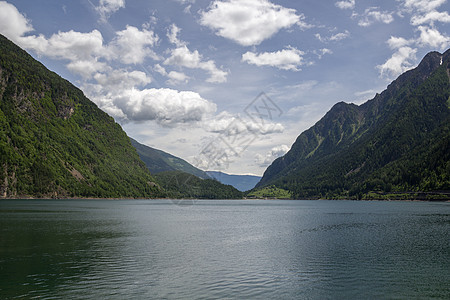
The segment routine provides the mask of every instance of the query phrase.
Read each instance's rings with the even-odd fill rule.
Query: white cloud
[[[303,58],[304,52],[292,47],[288,47],[290,48],[274,52],[267,52],[261,53],[247,52],[242,55],[242,61],[259,66],[269,66],[276,67],[283,70],[300,71],[299,67],[303,64]]]
[[[425,26],[419,26],[418,29],[420,32],[420,36],[417,41],[421,46],[428,46],[439,49],[443,50],[450,46],[450,37],[442,34],[436,29]]]
[[[255,159],[256,163],[261,167],[266,167],[270,165],[275,159],[284,155],[288,152],[290,148],[286,145],[282,144],[284,145],[277,146],[272,148],[266,155],[256,154]]]
[[[154,70],[160,74],[169,78],[170,79],[166,82],[171,85],[175,85],[182,82],[186,82],[190,79],[189,78],[186,74],[179,72],[175,71],[171,71],[168,73],[165,69],[165,68],[158,64],[154,66]]]
[[[209,82],[216,83],[226,82],[226,78],[228,73],[217,68],[213,60],[203,61],[202,57],[197,50],[191,52],[186,45],[184,45],[173,49],[170,52],[170,57],[166,59],[163,63],[165,65],[174,65],[188,68],[197,69],[201,69],[207,71],[211,76],[205,81]]]
[[[415,26],[426,24],[432,25],[436,22],[449,23],[450,21],[450,14],[446,11],[440,12],[436,10],[441,6],[447,2],[447,0],[403,0],[403,11],[411,14],[411,24]],[[396,1],[402,1],[398,0]]]
[[[316,55],[317,55],[320,60],[324,55],[329,54],[333,54],[333,51],[327,48],[321,48],[323,49],[315,50],[312,52]]]
[[[24,36],[24,34],[33,30],[29,20],[28,20],[12,5],[4,1],[0,1],[0,31],[13,41],[23,48],[33,50],[39,55],[44,55],[51,58],[70,61],[67,66],[70,71],[80,75],[85,79],[94,73],[105,69],[106,64],[98,61],[99,58],[106,57],[110,55],[109,51],[104,47],[102,34],[97,29],[87,33],[76,32],[72,30],[67,32],[59,32],[48,38],[42,35],[34,35]]]
[[[432,11],[430,12],[429,12],[424,15],[416,15],[412,16],[411,20],[411,24],[415,26],[420,25],[427,23],[430,24],[434,24],[435,20],[444,23],[450,23],[450,16],[448,12],[446,11],[444,12]]]
[[[198,68],[201,62],[202,58],[198,51],[196,50],[192,52],[186,47],[188,46],[181,46],[170,51],[170,57],[165,60],[164,63],[166,65],[174,65],[181,66],[189,68]]]
[[[406,46],[410,45],[413,41],[411,40],[406,40],[406,39],[401,37],[397,37],[391,36],[389,40],[387,42],[390,48],[393,49],[397,49]]]
[[[343,31],[345,32],[340,32],[332,35],[329,37],[322,37],[319,33],[315,34],[315,37],[320,41],[325,43],[326,42],[332,41],[335,42],[340,41],[349,37],[350,36],[350,32],[347,30]]]
[[[217,115],[212,119],[206,121],[204,126],[205,130],[215,133],[219,133],[226,136],[242,136],[251,134],[252,135],[267,135],[275,133],[282,133],[285,129],[283,125],[279,123],[267,122],[263,124],[256,123],[252,120],[247,118],[243,118],[238,115],[233,115],[225,111]]]
[[[155,121],[164,126],[177,126],[175,125],[202,121],[205,117],[214,113],[217,109],[215,104],[204,99],[197,93],[188,91],[179,91],[165,88],[159,89],[145,89],[141,90],[134,88],[121,90],[117,93],[100,94],[92,97],[101,108],[122,122],[132,121],[136,122],[149,121]]]
[[[99,4],[96,8],[97,11],[100,15],[100,20],[105,23],[110,16],[110,15],[114,13],[120,9],[125,7],[125,0],[99,0]]]
[[[411,10],[415,9],[421,12],[429,12],[439,7],[443,4],[448,0],[404,0],[404,7],[407,9]]]
[[[144,72],[112,67],[109,63],[137,64],[143,62],[148,56],[158,59],[151,48],[157,45],[159,38],[154,32],[145,27],[141,30],[132,26],[127,26],[124,30],[116,32],[116,36],[109,44],[105,45],[100,31],[96,30],[86,33],[73,31],[59,32],[48,38],[42,35],[23,36],[33,29],[30,22],[13,6],[3,1],[0,4],[0,16],[0,31],[8,34],[11,39],[18,41],[22,47],[36,51],[40,55],[44,55],[51,58],[68,61],[66,66],[69,70],[82,76],[84,80],[82,87],[87,96],[99,105],[99,107],[120,121],[127,122],[154,121],[165,126],[199,122],[206,118],[211,118],[217,108],[215,104],[203,98],[197,93],[189,91],[179,91],[171,89],[145,89],[146,85],[152,82],[152,78]],[[190,52],[184,45],[178,57],[179,48],[175,49],[173,55],[166,61],[179,65],[206,70],[210,75],[209,81],[225,81],[227,73],[218,69],[212,60],[204,61],[198,51]],[[178,82],[185,81],[189,78],[183,73],[174,71],[167,72],[160,65],[157,71],[166,75],[171,82]],[[177,38],[177,33],[173,26],[175,39],[181,43]],[[100,3],[106,5],[106,0]]]
[[[440,32],[435,25],[436,22],[446,23],[450,23],[450,16],[448,11],[439,12],[437,9],[448,1],[446,0],[396,0],[403,4],[398,13],[402,16],[406,13],[411,15],[410,24],[414,26],[415,36],[409,39],[391,36],[387,43],[391,49],[397,51],[382,65],[376,66],[380,71],[381,75],[389,78],[388,74],[395,76],[411,67],[415,59],[415,54],[417,50],[412,48],[430,48],[433,50],[444,50],[450,46],[450,37],[444,32]]]
[[[347,30],[344,32],[338,33],[333,35],[328,39],[331,41],[338,41],[348,38],[350,35],[349,31]]]
[[[155,46],[158,42],[159,38],[154,32],[146,29],[140,30],[136,27],[127,25],[125,30],[116,32],[116,36],[109,46],[110,49],[113,55],[118,58],[122,62],[126,64],[135,64],[142,63],[146,57],[151,57],[156,60],[160,59],[149,47]]]
[[[369,26],[375,22],[380,22],[386,24],[388,24],[394,21],[394,19],[392,15],[394,13],[387,12],[383,12],[379,11],[377,7],[372,7],[367,9],[366,9],[362,17],[358,23],[359,26],[365,27]]]
[[[67,67],[71,72],[75,74],[79,74],[81,76],[85,79],[87,79],[91,78],[93,74],[98,72],[105,71],[107,68],[107,64],[102,62],[98,62],[98,61],[94,59],[92,60],[83,60],[73,61],[68,64]]]
[[[131,71],[131,72],[124,70],[121,69],[117,70],[109,70],[105,73],[98,73],[94,75],[94,79],[101,85],[105,92],[115,93],[119,93],[122,89],[126,89],[133,88],[137,86],[144,86],[148,84],[152,81],[150,77],[148,77],[146,73],[139,71]]]
[[[341,9],[354,9],[355,7],[355,0],[347,0],[345,1],[339,1],[335,3],[336,7],[337,7]]]
[[[174,71],[170,71],[167,75],[167,76],[169,79],[168,83],[174,85],[181,82],[187,82],[189,78],[187,75],[181,72]]]
[[[15,42],[18,42],[18,38],[24,34],[34,30],[30,22],[25,16],[20,13],[14,5],[10,4],[5,1],[0,1],[0,32],[8,38]]]
[[[180,33],[181,29],[174,24],[172,24],[169,29],[167,33],[167,37],[168,37],[170,43],[174,44],[178,47],[180,47],[186,45],[186,43],[180,40],[179,41],[178,34]]]
[[[394,77],[404,72],[412,67],[412,61],[416,60],[416,55],[417,49],[410,48],[405,46],[400,48],[393,54],[391,58],[387,60],[384,64],[376,66],[380,71],[381,77]]]
[[[91,60],[96,56],[100,57],[108,54],[104,50],[102,34],[97,30],[87,33],[76,32],[72,30],[67,32],[58,32],[57,34],[53,34],[42,46],[44,50],[38,48],[32,49],[40,53],[38,54],[58,59],[67,59],[72,61],[87,60]]]
[[[76,32],[72,30],[67,32],[58,32],[47,39],[43,35],[19,37],[19,45],[27,49],[33,50],[39,55],[44,55],[51,58],[69,61],[67,68],[72,72],[80,75],[86,79],[96,72],[106,69],[106,63],[97,60],[101,58],[106,58],[110,56],[110,51],[106,49],[103,43],[103,37],[97,29],[87,33]]]
[[[283,28],[288,28],[296,24],[303,28],[311,27],[303,21],[303,15],[297,15],[295,9],[291,9],[278,5],[274,4],[267,0],[233,0],[217,1],[211,3],[207,11],[201,11],[200,24],[215,30],[217,35],[234,41],[241,45],[245,46],[258,45],[263,41],[271,37]]]

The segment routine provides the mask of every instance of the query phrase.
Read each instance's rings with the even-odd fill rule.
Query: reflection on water
[[[0,201],[0,299],[30,298],[81,299],[168,298],[172,299],[251,298],[347,298],[450,298],[450,203],[322,201],[196,201],[194,206],[176,206],[169,200],[104,201],[100,200],[11,201]]]

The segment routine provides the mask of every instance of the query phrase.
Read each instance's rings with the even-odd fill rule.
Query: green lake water
[[[407,202],[232,200],[205,200],[181,202],[166,200],[1,200],[0,205],[0,299],[264,299],[450,299],[450,203]]]

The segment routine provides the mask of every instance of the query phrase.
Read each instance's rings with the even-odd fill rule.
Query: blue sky
[[[287,151],[300,133],[314,124],[338,101],[362,103],[381,91],[401,73],[417,65],[428,51],[445,51],[450,45],[450,6],[447,0],[322,0],[289,1],[285,0],[89,0],[72,1],[64,0],[9,0],[0,2],[0,32],[19,45],[48,67],[73,83],[101,108],[116,119],[130,136],[143,143],[181,157],[202,169],[219,170],[234,174],[261,174],[273,160]]]

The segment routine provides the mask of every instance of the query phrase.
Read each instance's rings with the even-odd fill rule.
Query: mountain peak
[[[340,102],[334,105],[329,112],[313,126],[301,134],[286,155],[276,160],[267,169],[257,188],[272,186],[290,191],[295,198],[365,198],[384,197],[388,192],[402,193],[409,192],[430,192],[440,190],[450,190],[450,176],[448,166],[450,155],[448,149],[450,142],[450,109],[448,103],[450,95],[448,68],[440,67],[449,63],[450,49],[443,54],[436,52],[429,52],[417,67],[404,73],[389,85],[385,91],[360,106]]]

